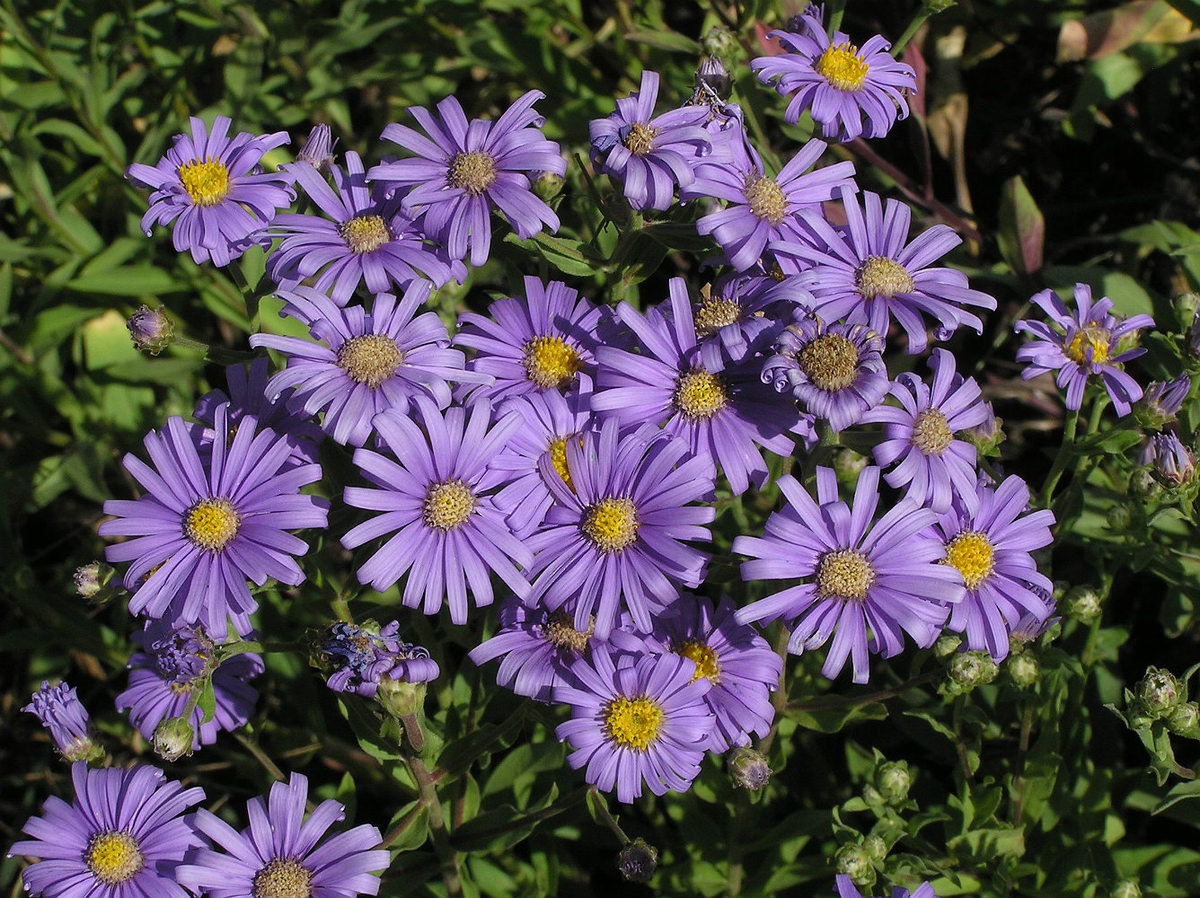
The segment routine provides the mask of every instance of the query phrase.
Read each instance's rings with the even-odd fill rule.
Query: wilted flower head
[[[773,772],[766,757],[760,752],[748,747],[739,747],[729,753],[726,760],[732,781],[739,787],[754,791],[764,788],[769,781]]]
[[[369,620],[361,626],[344,622],[335,623],[325,630],[316,648],[318,663],[328,670],[327,685],[336,692],[352,692],[365,697],[373,697],[385,677],[414,683],[430,681],[438,675],[438,665],[429,656],[428,650],[421,646],[402,642],[398,637],[400,623],[393,621],[382,628]]]
[[[94,760],[104,752],[93,740],[88,712],[78,698],[75,688],[62,681],[53,687],[44,680],[40,689],[32,694],[30,703],[20,710],[35,714],[44,727],[48,729],[60,753],[67,761]]]
[[[85,599],[98,601],[102,600],[101,592],[105,590],[115,574],[115,569],[106,563],[99,561],[93,561],[76,569],[73,575],[73,581],[78,595]]]
[[[143,303],[127,321],[127,327],[134,345],[138,349],[155,357],[176,340],[174,324],[166,314],[163,306],[153,309]]]
[[[655,847],[649,844],[639,836],[628,844],[618,853],[617,866],[623,877],[628,881],[642,883],[649,882],[657,868],[659,852]]]
[[[1141,399],[1135,408],[1139,423],[1149,427],[1160,429],[1175,418],[1189,394],[1192,386],[1191,376],[1184,372],[1165,382],[1154,381],[1147,385]]]

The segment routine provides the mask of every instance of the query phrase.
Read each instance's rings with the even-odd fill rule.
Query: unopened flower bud
[[[965,440],[975,446],[980,455],[987,457],[999,455],[999,447],[1006,439],[1002,426],[1004,421],[996,416],[990,402],[983,402],[987,412],[987,418],[979,424],[964,430],[961,433]]]
[[[840,847],[835,855],[835,863],[837,871],[848,876],[857,887],[870,888],[876,881],[876,872],[872,854],[865,845],[861,844],[847,844]]]
[[[703,87],[722,100],[728,99],[732,85],[732,79],[719,56],[712,55],[703,58],[695,76],[697,87]]]
[[[135,347],[155,357],[175,341],[174,325],[166,314],[163,306],[153,309],[143,303],[127,321],[127,327]]]
[[[1168,729],[1173,733],[1190,738],[1200,738],[1200,706],[1195,702],[1182,702],[1171,711],[1166,721]]]
[[[1200,313],[1194,316],[1185,336],[1185,344],[1193,356],[1200,357]]]
[[[1131,495],[1139,499],[1151,499],[1159,497],[1163,494],[1163,488],[1149,467],[1140,467],[1131,474],[1129,484],[1129,491]],[[1140,460],[1143,465],[1150,465],[1153,461],[1153,457],[1144,452]]]
[[[934,646],[934,654],[940,659],[946,659],[956,652],[962,641],[959,635],[951,633],[944,633],[937,641]]]
[[[1164,382],[1151,382],[1145,389],[1142,397],[1134,406],[1135,417],[1139,424],[1146,428],[1160,429],[1175,418],[1190,393],[1192,383],[1188,373],[1181,373],[1171,380]]]
[[[727,28],[719,27],[713,27],[701,39],[703,52],[709,57],[724,57],[729,58],[742,51],[736,35]]]
[[[1010,656],[1005,665],[1005,669],[1011,682],[1019,688],[1024,689],[1030,688],[1037,683],[1040,677],[1040,667],[1037,660],[1033,655],[1025,653]]]
[[[761,789],[769,782],[772,772],[766,757],[762,753],[747,747],[741,747],[733,750],[728,756],[728,767],[731,778],[734,784],[739,787],[754,791]]]
[[[49,681],[43,681],[41,688],[32,694],[30,703],[22,708],[23,711],[35,714],[41,723],[49,732],[63,758],[70,762],[99,760],[103,755],[103,749],[93,738],[89,715],[79,699],[75,688],[63,681],[51,687]]]
[[[880,863],[887,857],[888,849],[887,845],[881,837],[873,834],[866,836],[863,840],[862,845],[864,849],[874,862]]]
[[[114,568],[101,561],[94,561],[86,565],[77,568],[73,575],[73,579],[77,594],[82,597],[89,600],[96,599],[108,585],[115,572]]]
[[[537,197],[545,202],[551,200],[561,192],[565,180],[560,176],[551,172],[543,172],[532,180],[532,190]]]
[[[869,460],[866,456],[851,449],[844,448],[836,454],[834,461],[834,469],[840,478],[848,480],[855,480],[862,471],[868,464]]]
[[[879,765],[874,776],[875,785],[884,799],[889,804],[898,804],[906,800],[912,784],[912,776],[905,761],[892,762],[888,761]]]
[[[1172,301],[1178,324],[1181,329],[1186,329],[1192,324],[1200,310],[1200,293],[1190,292],[1177,295]]]
[[[166,719],[159,723],[154,732],[152,741],[155,754],[169,762],[173,762],[192,754],[195,738],[194,728],[188,720],[182,716]]]
[[[1182,689],[1178,679],[1169,671],[1151,667],[1135,688],[1134,695],[1140,711],[1146,716],[1153,718],[1167,717],[1179,702]]]
[[[628,844],[620,851],[617,857],[617,866],[625,880],[633,882],[644,883],[649,882],[656,870],[659,853],[657,849],[639,837]]]
[[[952,657],[949,669],[950,691],[956,694],[967,692],[977,687],[988,684],[995,680],[999,667],[987,651],[975,650],[958,653]]]
[[[1132,513],[1128,505],[1123,503],[1113,505],[1106,514],[1106,523],[1109,529],[1119,533],[1127,531],[1129,529],[1133,519]]]
[[[425,683],[412,683],[386,676],[380,679],[375,698],[388,714],[398,719],[416,715],[423,706],[427,689]]]
[[[929,15],[935,15],[949,9],[955,5],[958,0],[924,0],[923,5],[924,11]]]
[[[308,137],[296,157],[296,162],[307,163],[320,172],[327,171],[336,161],[334,150],[336,143],[329,125],[325,124],[317,124],[311,130]]]
[[[1098,618],[1102,611],[1102,600],[1095,588],[1087,585],[1080,585],[1070,589],[1064,598],[1062,606],[1069,616],[1083,623],[1090,623]]]
[[[1129,879],[1120,881],[1110,892],[1110,898],[1141,898],[1143,893],[1137,881]]]
[[[1174,433],[1164,432],[1153,436],[1143,456],[1143,463],[1151,463],[1154,476],[1167,488],[1183,486],[1193,479],[1195,474],[1195,465],[1192,453],[1188,447],[1184,445]]]

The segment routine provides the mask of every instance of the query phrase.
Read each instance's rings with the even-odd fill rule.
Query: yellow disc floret
[[[816,575],[818,593],[821,598],[833,597],[848,600],[861,600],[865,598],[876,577],[874,568],[867,557],[859,551],[846,549],[829,552],[822,556],[818,564]]]
[[[783,221],[786,211],[786,196],[774,179],[762,177],[752,174],[746,177],[745,195],[750,211],[756,216],[765,220],[772,225],[778,225]]]
[[[912,293],[915,288],[915,282],[905,268],[893,259],[882,256],[869,256],[855,271],[855,280],[859,294],[868,299],[879,297],[890,299],[899,294]]]
[[[711,418],[727,405],[727,391],[721,378],[703,369],[696,369],[682,375],[678,378],[673,397],[673,406],[689,420],[706,420]]]
[[[858,349],[851,340],[840,334],[827,333],[817,337],[806,345],[797,356],[797,363],[813,385],[826,392],[834,392],[845,389],[854,383],[859,361]]]
[[[253,898],[312,898],[312,873],[294,858],[275,858],[253,876],[251,892]]]
[[[847,42],[827,47],[816,62],[814,68],[834,88],[844,91],[857,91],[861,89],[869,72],[869,64],[860,57],[858,47]]]
[[[451,187],[460,188],[470,195],[478,196],[485,192],[496,180],[497,170],[494,157],[482,151],[456,153],[451,159],[448,167],[447,182]]]
[[[342,344],[336,354],[337,363],[355,383],[364,384],[372,389],[376,389],[395,374],[403,362],[404,356],[396,342],[389,336],[382,334],[367,334],[353,337]]]
[[[736,323],[742,318],[743,309],[735,300],[721,297],[715,296],[702,301],[695,312],[695,328],[698,337],[705,337],[713,335],[723,327]]]
[[[949,447],[953,439],[953,433],[946,417],[939,409],[928,408],[918,413],[914,420],[912,441],[915,447],[925,454],[939,456]]]
[[[595,547],[603,553],[608,554],[624,550],[635,541],[639,524],[634,504],[631,499],[610,497],[593,504],[584,511],[581,523],[582,532]]]
[[[127,832],[107,831],[98,833],[91,837],[84,854],[84,860],[88,868],[98,881],[109,886],[115,886],[128,881],[140,871],[144,865],[144,859],[138,841]]]
[[[560,387],[569,382],[583,368],[583,360],[579,353],[560,336],[539,336],[528,341],[524,346],[522,363],[529,380],[541,389]]]
[[[720,668],[717,653],[705,643],[697,641],[686,641],[674,649],[676,653],[693,661],[697,668],[692,678],[693,682],[702,677],[706,678],[715,685],[720,681]]]
[[[380,215],[360,215],[340,224],[337,232],[354,254],[363,254],[373,252],[391,241],[392,234],[388,225]]]
[[[241,519],[237,510],[229,500],[222,498],[207,498],[197,502],[185,513],[183,521],[183,531],[187,539],[195,545],[207,551],[218,552],[225,548],[235,537],[240,527]]]
[[[1076,332],[1064,349],[1067,358],[1079,365],[1096,364],[1102,364],[1106,363],[1110,355],[1111,334],[1109,330],[1097,325],[1087,325]],[[1088,357],[1090,349],[1090,360]]]
[[[960,572],[968,589],[975,589],[983,583],[994,570],[995,554],[993,546],[985,533],[974,531],[965,531],[957,536],[946,545],[946,555],[944,563],[953,567]]]
[[[607,702],[601,710],[606,735],[621,747],[644,752],[657,738],[666,716],[660,704],[646,696],[631,698],[621,696]]]
[[[476,499],[469,487],[460,480],[454,480],[435,484],[429,488],[423,510],[424,521],[430,526],[444,532],[462,525],[475,509]]]
[[[203,160],[191,160],[178,168],[178,175],[185,190],[194,205],[205,207],[216,205],[225,199],[231,190],[229,170],[223,163],[210,157]]]
[[[574,484],[568,467],[567,454],[567,442],[573,437],[563,437],[552,440],[547,451],[551,462],[555,470],[570,489],[574,490]]]
[[[542,627],[542,634],[546,640],[558,649],[580,654],[584,652],[594,632],[595,616],[589,617],[589,626],[587,632],[580,632],[574,628],[574,616],[565,612],[557,611],[550,614],[546,624]]]

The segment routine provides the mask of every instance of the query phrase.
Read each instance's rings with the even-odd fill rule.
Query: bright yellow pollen
[[[858,291],[865,299],[881,298],[890,299],[898,294],[911,293],[915,290],[915,283],[905,268],[893,259],[881,256],[870,256],[855,270],[855,279]]]
[[[720,680],[720,668],[716,652],[707,644],[696,641],[688,641],[675,648],[676,653],[693,661],[696,665],[696,670],[692,678],[693,682],[703,676],[716,686]]]
[[[914,420],[912,441],[914,446],[927,455],[941,455],[950,445],[953,439],[953,433],[944,414],[936,408],[928,408],[919,413]]]
[[[724,327],[738,322],[742,316],[742,308],[735,300],[719,297],[711,297],[701,302],[695,313],[695,327],[697,336],[704,337],[711,336]]]
[[[580,632],[574,628],[574,617],[565,612],[559,611],[551,614],[542,630],[542,634],[546,640],[559,650],[567,650],[576,654],[583,654],[594,632],[595,616],[589,617],[589,629],[585,632]]]
[[[658,132],[656,128],[643,123],[637,123],[630,126],[626,135],[622,141],[623,146],[636,156],[643,156],[650,152],[654,140]]]
[[[943,562],[959,570],[968,589],[976,589],[994,570],[994,549],[985,533],[973,531],[967,531],[960,534],[946,545],[946,556]]]
[[[606,554],[622,551],[635,541],[639,524],[634,504],[630,498],[606,498],[590,506],[585,510],[581,524],[582,531],[597,549]]]
[[[825,49],[815,64],[816,71],[825,78],[832,87],[845,91],[858,91],[862,87],[869,70],[869,64],[858,55],[859,48],[846,42],[838,45],[832,45]]]
[[[229,171],[223,163],[210,157],[203,160],[191,160],[178,168],[178,175],[183,186],[194,205],[205,207],[216,205],[225,199],[231,190]]]
[[[126,882],[138,873],[144,865],[144,859],[137,840],[128,833],[116,831],[99,832],[92,836],[85,851],[83,859],[95,878],[105,885],[114,886]]]
[[[833,597],[848,600],[863,600],[875,579],[875,570],[866,556],[855,550],[840,550],[827,553],[820,559],[816,574],[818,593],[821,598]]]
[[[295,859],[289,858],[275,858],[253,876],[251,892],[252,898],[311,898],[312,894],[311,882],[312,873]]]
[[[745,185],[745,195],[750,210],[754,215],[767,221],[772,225],[781,224],[786,212],[786,197],[774,179],[749,175]]]
[[[338,225],[338,233],[352,252],[356,254],[370,253],[390,242],[393,236],[388,225],[380,215],[360,215]]]
[[[834,392],[845,389],[854,383],[859,360],[858,350],[850,339],[840,334],[826,333],[814,339],[801,350],[797,357],[797,363],[813,385],[826,392]]]
[[[208,551],[219,552],[234,539],[239,529],[241,520],[238,512],[229,500],[222,498],[210,498],[198,501],[186,512],[183,522],[184,535],[193,544]]]
[[[1065,348],[1064,352],[1068,359],[1080,365],[1087,365],[1089,361],[1093,364],[1104,364],[1109,359],[1111,335],[1108,330],[1097,325],[1089,325],[1077,331]],[[1091,352],[1091,359],[1087,357],[1089,348]]]
[[[354,337],[344,342],[337,351],[337,363],[355,383],[364,384],[375,390],[393,376],[403,362],[404,357],[399,347],[391,337],[381,334],[368,334]]]
[[[673,405],[685,417],[692,420],[706,420],[711,418],[727,405],[727,392],[723,382],[718,376],[702,369],[696,369],[680,376],[673,395]]]
[[[490,154],[480,151],[472,151],[455,154],[450,160],[447,177],[448,184],[452,187],[463,189],[468,195],[479,196],[490,187],[496,179],[497,172],[495,160]]]
[[[650,697],[642,696],[637,698],[618,697],[606,703],[602,710],[605,733],[621,747],[644,752],[657,738],[665,717],[662,707]]]
[[[455,528],[463,524],[475,509],[476,501],[474,494],[462,481],[455,480],[434,484],[429,488],[423,510],[424,521],[430,526],[444,532]]]
[[[568,466],[567,457],[567,444],[570,437],[555,438],[550,444],[547,451],[555,470],[570,489],[574,490],[574,486]]]
[[[523,366],[530,381],[542,389],[562,386],[571,380],[583,366],[583,360],[579,353],[558,336],[540,336],[530,340],[525,344],[523,352]]]

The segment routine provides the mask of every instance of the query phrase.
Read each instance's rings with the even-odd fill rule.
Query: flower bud
[[[1102,600],[1095,588],[1087,585],[1080,585],[1070,589],[1064,598],[1062,606],[1069,616],[1083,623],[1090,623],[1099,618],[1102,611]]]
[[[626,881],[644,883],[649,882],[656,870],[659,853],[657,849],[639,837],[626,845],[619,853],[617,857],[617,867]]]
[[[732,85],[732,79],[719,56],[711,55],[703,58],[695,76],[697,87],[706,89],[720,99],[725,101],[729,97]]]
[[[1200,357],[1200,313],[1194,316],[1185,336],[1185,344],[1192,355]]]
[[[956,652],[962,641],[961,637],[957,634],[949,633],[944,633],[937,641],[934,646],[934,654],[940,659],[946,659]]]
[[[423,706],[426,693],[426,683],[412,683],[386,676],[380,679],[375,698],[388,714],[398,719],[412,716],[418,713]]]
[[[1142,892],[1137,880],[1127,879],[1121,881],[1114,887],[1110,893],[1110,898],[1141,898]]]
[[[1107,527],[1111,530],[1119,533],[1128,531],[1131,525],[1133,519],[1133,515],[1128,505],[1123,503],[1113,505],[1106,514],[1106,521]]]
[[[540,199],[546,202],[552,199],[560,193],[565,180],[559,175],[549,172],[543,172],[532,180],[532,191]]]
[[[1011,682],[1020,689],[1029,689],[1036,684],[1040,678],[1040,667],[1036,658],[1032,654],[1023,653],[1015,655],[1011,655],[1005,665],[1005,669]]]
[[[1153,429],[1160,429],[1175,418],[1190,393],[1192,383],[1190,376],[1185,372],[1166,382],[1151,382],[1145,389],[1142,397],[1134,406],[1135,418],[1141,426]]]
[[[94,561],[75,570],[73,578],[77,594],[87,600],[97,599],[110,582],[115,572],[114,568],[101,561]]]
[[[874,884],[876,879],[876,872],[872,854],[865,845],[861,844],[847,844],[840,847],[835,855],[835,863],[837,871],[848,876],[856,886],[868,888]]]
[[[996,416],[990,402],[983,402],[989,416],[982,423],[966,429],[960,433],[966,441],[975,446],[979,454],[985,457],[995,456],[999,454],[999,446],[1005,441],[1006,437],[1002,428],[1003,420]]]
[[[1168,729],[1172,732],[1188,738],[1200,738],[1200,706],[1195,702],[1182,702],[1171,711],[1166,722]]]
[[[834,458],[834,468],[839,478],[849,481],[856,480],[859,475],[868,464],[869,459],[864,455],[848,448],[842,448]]]
[[[192,754],[195,738],[194,728],[186,718],[181,716],[166,719],[159,723],[154,732],[152,741],[155,753],[168,762],[173,762]]]
[[[949,688],[952,693],[959,694],[967,692],[975,688],[993,682],[998,672],[998,666],[988,652],[979,650],[959,652],[951,659],[949,669]]]
[[[955,5],[958,0],[924,0],[923,5],[923,11],[929,15],[935,15],[949,9]]]
[[[296,158],[296,162],[307,163],[320,172],[327,171],[336,161],[334,150],[337,141],[332,137],[331,127],[326,124],[317,124],[312,129]]]
[[[898,804],[906,800],[912,784],[912,776],[905,761],[892,762],[883,762],[876,770],[874,777],[875,785],[886,802],[893,805]]]
[[[736,35],[727,28],[719,27],[713,27],[701,38],[702,50],[707,57],[724,57],[731,58],[742,51]]]
[[[887,845],[881,837],[873,834],[867,836],[863,839],[862,846],[875,863],[880,863],[887,857],[888,851]]]
[[[127,327],[134,345],[138,349],[155,357],[176,340],[174,326],[167,314],[163,306],[153,309],[143,303],[127,321]]]
[[[765,756],[756,750],[746,747],[740,747],[729,753],[727,760],[729,772],[734,785],[749,790],[756,791],[763,788],[770,780],[772,771]]]
[[[1134,689],[1134,696],[1139,710],[1146,716],[1153,718],[1167,717],[1179,702],[1182,688],[1177,678],[1169,671],[1150,667]]]
[[[1178,325],[1181,329],[1186,329],[1195,320],[1200,309],[1200,293],[1190,292],[1177,295],[1172,301],[1172,305],[1175,312]]]
[[[1154,435],[1143,454],[1143,464],[1150,464],[1155,478],[1167,488],[1184,486],[1195,477],[1195,465],[1192,453],[1188,447],[1184,445],[1174,433],[1165,432]]]

